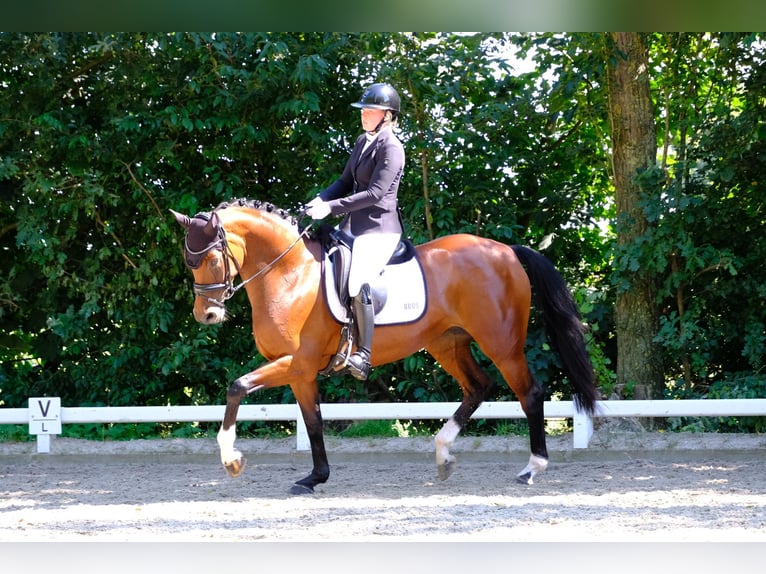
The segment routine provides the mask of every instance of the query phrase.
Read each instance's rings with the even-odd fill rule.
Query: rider
[[[405,157],[402,144],[393,132],[400,110],[400,97],[394,88],[386,83],[376,83],[369,86],[352,106],[361,109],[361,122],[364,132],[357,138],[349,159],[339,179],[325,189],[306,206],[306,214],[315,219],[322,219],[329,215],[345,215],[339,227],[355,237],[348,284],[349,295],[353,300],[353,313],[357,323],[358,333],[357,350],[348,360],[348,370],[356,379],[365,380],[369,374],[374,321],[374,313],[370,285],[381,272],[398,245],[403,229],[398,207],[397,194]]]

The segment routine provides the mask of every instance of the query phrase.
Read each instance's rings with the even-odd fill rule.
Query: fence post
[[[36,445],[38,454],[50,454],[51,450],[51,437],[56,435],[46,434],[37,434],[36,437]]]
[[[306,451],[310,450],[310,442],[308,436],[307,430],[300,408],[296,402],[296,451]]]
[[[588,414],[579,412],[575,409],[573,417],[573,448],[588,448],[589,442],[593,434],[593,420]]]

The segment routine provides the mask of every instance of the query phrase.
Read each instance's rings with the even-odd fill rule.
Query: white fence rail
[[[31,398],[28,408],[0,408],[0,424],[30,424],[30,434],[37,434],[37,452],[50,453],[50,435],[59,433],[46,431],[45,421],[53,422],[53,429],[63,424],[88,423],[201,422],[222,420],[225,406],[72,407],[62,407],[51,410],[50,398]],[[700,400],[599,401],[595,417],[689,417],[766,416],[766,399],[704,399]],[[458,402],[434,403],[386,403],[322,404],[323,420],[387,420],[446,419],[458,408]],[[309,441],[297,404],[285,405],[241,405],[238,417],[238,421],[297,421],[296,450],[309,450]],[[573,448],[587,448],[593,431],[592,419],[586,415],[576,412],[573,401],[547,401],[544,410],[546,419],[573,419]],[[486,402],[473,414],[475,419],[507,419],[526,418],[518,402]]]

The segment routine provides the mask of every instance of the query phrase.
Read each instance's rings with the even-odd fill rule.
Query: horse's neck
[[[250,212],[243,211],[228,220],[225,225],[228,233],[234,235],[244,251],[243,259],[240,263],[241,270],[255,273],[267,266],[274,264],[278,258],[281,269],[283,264],[295,266],[302,265],[306,258],[306,249],[304,243],[300,239],[297,226],[288,221],[272,214],[258,211]]]

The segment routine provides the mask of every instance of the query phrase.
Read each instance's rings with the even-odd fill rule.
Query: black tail
[[[560,357],[564,369],[575,389],[574,400],[576,408],[589,414],[594,413],[599,394],[595,384],[595,373],[585,346],[584,333],[585,329],[579,311],[566,283],[561,275],[547,258],[538,252],[525,246],[516,245],[511,247],[524,266],[529,277],[536,306],[541,312],[546,332],[554,350]]]

